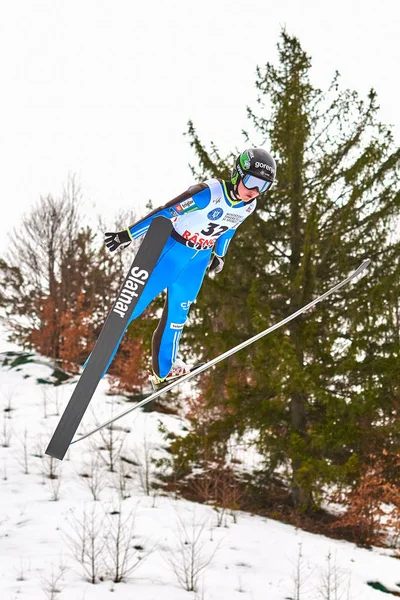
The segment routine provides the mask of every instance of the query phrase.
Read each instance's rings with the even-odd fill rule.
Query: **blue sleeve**
[[[154,217],[162,216],[169,219],[179,218],[179,216],[198,210],[205,208],[209,203],[211,198],[211,189],[207,186],[206,188],[183,200],[176,202],[172,201],[159,209],[157,209],[151,213],[149,215],[132,226],[128,230],[132,239],[136,239],[142,237],[147,231]],[[192,187],[187,191],[189,192],[195,187]]]
[[[147,231],[154,217],[163,216],[170,219],[171,215],[169,214],[168,209],[160,209],[160,210],[153,212],[148,216],[129,228],[129,232],[132,239],[136,239],[142,237]]]
[[[195,202],[196,206],[196,210],[205,209],[203,208],[207,207],[210,202],[211,198],[211,191],[209,187],[207,186],[206,188],[192,196],[192,200]],[[189,188],[190,191],[193,188]]]
[[[216,243],[215,246],[215,254],[220,257],[225,257],[230,242],[234,235],[236,231],[236,229],[230,229],[224,233],[218,238]]]

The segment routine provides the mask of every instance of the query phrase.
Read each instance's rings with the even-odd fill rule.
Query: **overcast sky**
[[[186,0],[0,0],[0,193],[2,216],[0,223],[0,255],[5,252],[8,233],[19,224],[22,215],[30,211],[41,195],[59,195],[70,173],[77,175],[84,196],[86,213],[101,214],[110,221],[118,209],[133,208],[140,217],[149,198],[157,205],[162,204],[188,187],[193,182],[188,163],[194,161],[185,133],[189,118],[194,121],[203,142],[213,140],[224,152],[243,146],[242,129],[247,128],[246,105],[254,106],[257,95],[254,84],[256,67],[277,59],[277,44],[282,27],[299,38],[303,48],[313,57],[312,79],[317,86],[327,87],[336,69],[342,74],[342,82],[365,95],[372,86],[378,91],[382,121],[392,125],[397,143],[400,137],[399,95],[400,31],[400,2],[393,0],[369,1],[339,0],[331,4],[320,0],[246,0],[204,0],[197,2]]]

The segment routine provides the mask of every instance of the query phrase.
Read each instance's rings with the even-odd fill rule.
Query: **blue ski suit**
[[[135,239],[142,237],[147,231],[153,218],[161,216],[172,220],[173,230],[165,245],[156,265],[150,276],[132,315],[130,322],[141,314],[155,297],[165,290],[167,295],[163,313],[152,340],[152,359],[154,372],[162,379],[167,376],[176,358],[180,339],[191,305],[196,299],[213,252],[220,257],[225,256],[229,244],[237,228],[256,208],[256,200],[245,202],[235,200],[228,190],[229,183],[221,180],[213,179],[194,186],[162,207],[157,209],[129,228],[130,238]],[[117,350],[118,345],[110,360],[110,364]]]

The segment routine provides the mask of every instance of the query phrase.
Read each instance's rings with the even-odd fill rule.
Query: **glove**
[[[105,233],[105,243],[109,251],[113,252],[119,248],[123,249],[127,247],[132,241],[132,239],[128,230],[124,230],[116,233],[110,232]]]
[[[221,272],[224,266],[224,262],[223,258],[218,256],[214,254],[211,259],[209,265],[209,271],[214,271],[217,275],[217,273]]]

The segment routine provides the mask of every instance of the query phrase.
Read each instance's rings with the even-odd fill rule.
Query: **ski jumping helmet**
[[[237,157],[231,180],[236,189],[237,184],[241,181],[247,189],[257,189],[259,193],[265,192],[266,190],[270,189],[275,179],[276,171],[276,163],[272,156],[265,150],[261,148],[252,148],[245,151]]]

